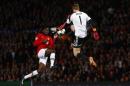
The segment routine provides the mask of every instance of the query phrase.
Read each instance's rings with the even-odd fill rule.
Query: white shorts
[[[45,57],[45,51],[48,49],[43,49],[39,50],[39,51],[37,55],[39,59],[39,63],[42,63],[46,65],[47,59],[49,57]]]

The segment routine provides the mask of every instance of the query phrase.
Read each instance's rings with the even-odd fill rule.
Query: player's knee
[[[44,64],[45,66],[47,62],[47,58],[49,57],[46,57],[42,59],[39,59],[39,64]]]

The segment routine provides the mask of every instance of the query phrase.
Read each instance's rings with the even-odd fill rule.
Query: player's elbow
[[[96,22],[94,20],[90,19],[87,23],[87,28],[94,29],[96,29]]]

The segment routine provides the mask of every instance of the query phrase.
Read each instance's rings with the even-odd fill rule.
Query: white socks
[[[50,67],[54,66],[55,57],[55,53],[51,53],[50,58]],[[33,72],[29,74],[24,76],[24,79],[27,79],[32,77],[38,74],[37,70],[33,71]]]
[[[36,70],[31,73],[25,76],[24,75],[24,79],[27,79],[34,76],[38,74],[37,70]]]
[[[50,58],[50,67],[54,66],[55,57],[55,53],[51,53]]]

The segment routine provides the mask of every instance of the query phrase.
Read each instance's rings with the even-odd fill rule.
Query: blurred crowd
[[[83,47],[83,53],[79,54],[77,58],[74,57],[70,45],[70,40],[56,40],[56,56],[55,69],[50,69],[48,68],[44,74],[34,78],[34,80],[39,81],[58,81],[62,82],[67,81],[69,82],[74,81],[84,82],[85,81],[110,81],[121,82],[130,81],[130,48],[129,36],[130,38],[129,30],[130,24],[128,21],[128,16],[130,11],[129,4],[129,0],[89,0],[76,0],[80,4],[81,10],[85,12],[96,21],[98,30],[102,38],[98,41],[94,41],[90,35]],[[5,0],[0,2],[0,80],[19,80],[22,75],[30,73],[35,68],[37,68],[38,63],[38,59],[36,55],[35,49],[32,44],[34,40],[35,34],[38,32],[40,23],[41,24],[53,26],[56,26],[62,23],[66,20],[67,15],[71,13],[71,5],[73,4],[73,0],[43,0],[15,0],[11,1]],[[97,63],[97,68],[90,66],[88,62],[88,58],[91,54],[94,58]]]

